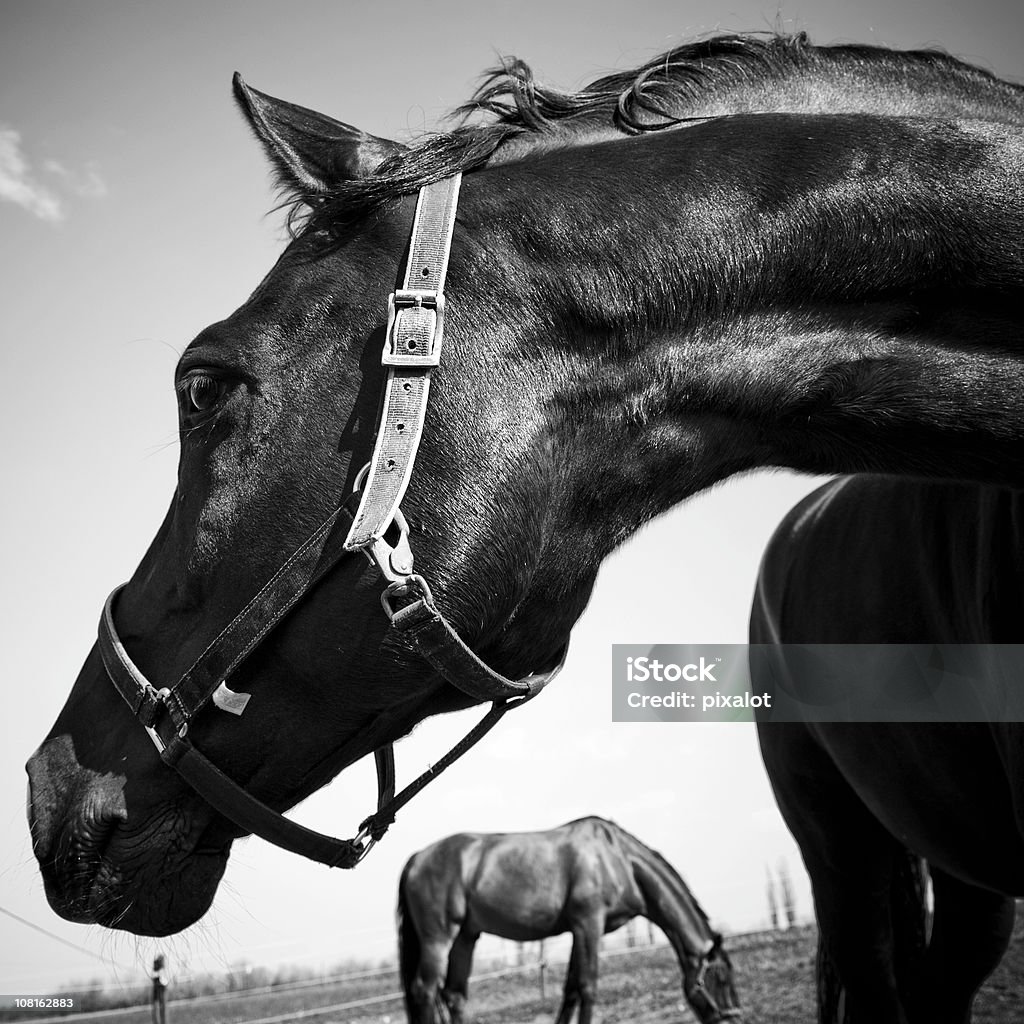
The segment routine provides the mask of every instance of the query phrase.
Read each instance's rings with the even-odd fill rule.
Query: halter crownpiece
[[[133,663],[117,633],[113,614],[120,586],[107,599],[99,625],[98,647],[107,675],[146,730],[161,756],[203,799],[236,825],[285,849],[331,866],[353,868],[385,833],[400,808],[487,733],[506,712],[532,698],[558,674],[567,652],[552,670],[513,681],[492,670],[465,643],[437,607],[426,579],[414,573],[408,527],[399,507],[411,477],[425,419],[431,372],[439,363],[444,313],[443,288],[453,234],[461,175],[422,187],[419,192],[403,286],[390,295],[383,365],[389,368],[372,459],[356,479],[355,491],[290,556],[172,687],[156,688]],[[305,594],[345,556],[361,550],[389,583],[380,598],[391,624],[445,680],[478,701],[493,701],[490,711],[449,753],[395,796],[393,748],[386,738],[397,722],[389,712],[379,714],[364,733],[337,752],[338,761],[349,751],[374,749],[378,779],[378,810],[362,822],[354,839],[342,840],[309,830],[268,807],[214,766],[189,740],[189,726],[195,714],[209,702],[238,715],[243,712],[249,696],[229,690],[227,680]],[[345,521],[351,519],[344,542],[340,540]]]

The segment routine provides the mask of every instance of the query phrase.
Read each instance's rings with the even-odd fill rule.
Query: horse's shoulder
[[[462,863],[469,851],[480,845],[485,836],[472,833],[456,833],[443,838],[412,855],[407,862],[405,872],[412,877],[443,872]]]

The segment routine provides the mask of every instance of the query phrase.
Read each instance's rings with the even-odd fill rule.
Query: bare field
[[[735,968],[737,985],[747,1024],[793,1024],[814,1021],[812,974],[816,939],[814,930],[806,928],[762,939],[744,949],[725,941]],[[680,971],[673,953],[667,946],[606,957],[601,964],[596,1019],[603,1024],[671,1024],[698,1020],[683,1000]],[[536,973],[528,979],[516,979],[518,991],[511,986],[512,979],[495,979],[471,994],[470,1017],[480,1024],[550,1024],[558,1008],[563,970],[559,968],[543,1002],[538,998]]]
[[[282,1024],[306,1019],[314,1024],[404,1024],[405,1018],[396,973],[295,990],[247,995],[237,994],[228,999],[170,1002],[169,1024]],[[734,965],[746,1024],[815,1024],[813,976],[817,933],[812,926],[789,931],[737,937],[725,941]],[[667,945],[612,952],[602,957],[596,1020],[599,1024],[691,1024],[697,1019],[683,1000],[679,967]],[[473,1024],[551,1024],[559,1006],[565,965],[553,963],[546,974],[544,999],[540,994],[540,974],[538,966],[492,972],[483,966],[471,980],[468,1019]],[[975,1002],[974,1024],[1024,1024],[1024,917],[1021,913],[1010,950]],[[91,1023],[149,1024],[150,1014],[148,1009],[91,1017]]]
[[[792,931],[726,941],[734,966],[746,1024],[813,1024],[816,1020],[814,977],[817,935],[813,926]],[[679,967],[670,949],[662,946],[602,958],[596,1019],[601,1024],[689,1024],[698,1020],[683,1000]],[[539,997],[539,970],[471,982],[468,1018],[474,1024],[551,1024],[559,1006],[564,967],[549,969],[544,1000]],[[1020,914],[1015,939],[1002,964],[979,995],[975,1005],[974,1024],[1024,1024],[1024,914]],[[335,1024],[405,1024],[401,1004],[390,1004],[385,1012],[355,1016],[348,1014],[319,1018]]]

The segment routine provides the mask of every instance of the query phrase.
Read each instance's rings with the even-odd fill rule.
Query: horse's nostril
[[[48,804],[47,795],[50,791],[46,781],[46,758],[41,747],[30,758],[26,765],[26,770],[28,775],[26,797],[26,813],[34,851],[37,857],[42,858],[48,853],[49,844],[48,827],[52,814],[48,813]]]
[[[103,773],[84,768],[77,761],[71,736],[61,735],[49,739],[32,755],[26,766],[29,779],[27,813],[34,854],[41,861],[61,858],[62,836],[79,837],[91,848],[106,841],[116,828],[127,821],[127,809],[124,793],[125,777],[112,773]]]

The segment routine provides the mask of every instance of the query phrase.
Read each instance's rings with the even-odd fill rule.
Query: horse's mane
[[[672,116],[671,108],[693,103],[714,88],[762,83],[798,72],[810,72],[840,65],[847,68],[886,68],[903,73],[909,65],[977,76],[991,82],[998,80],[987,71],[965,64],[940,50],[900,51],[864,44],[839,44],[817,48],[803,32],[795,34],[725,34],[682,44],[639,67],[600,78],[575,93],[567,93],[539,84],[529,66],[516,58],[505,58],[499,66],[486,72],[474,96],[453,113],[465,119],[482,112],[492,115],[495,123],[533,132],[550,131],[575,120],[602,121],[628,135],[663,130],[695,118]]]
[[[713,90],[762,85],[801,74],[868,71],[902,77],[911,71],[957,77],[967,86],[1000,83],[992,73],[965,63],[938,49],[899,51],[866,44],[815,46],[802,34],[727,34],[685,43],[639,67],[601,77],[577,92],[565,92],[540,84],[528,64],[511,56],[485,73],[473,97],[450,115],[461,122],[451,131],[428,135],[383,163],[371,177],[338,183],[327,197],[291,196],[290,225],[306,223],[311,230],[336,233],[339,228],[357,221],[391,199],[416,191],[424,185],[483,166],[508,140],[533,137],[538,143],[565,135],[568,140],[595,125],[630,135],[666,130],[699,118],[675,115],[672,110],[686,109]]]

